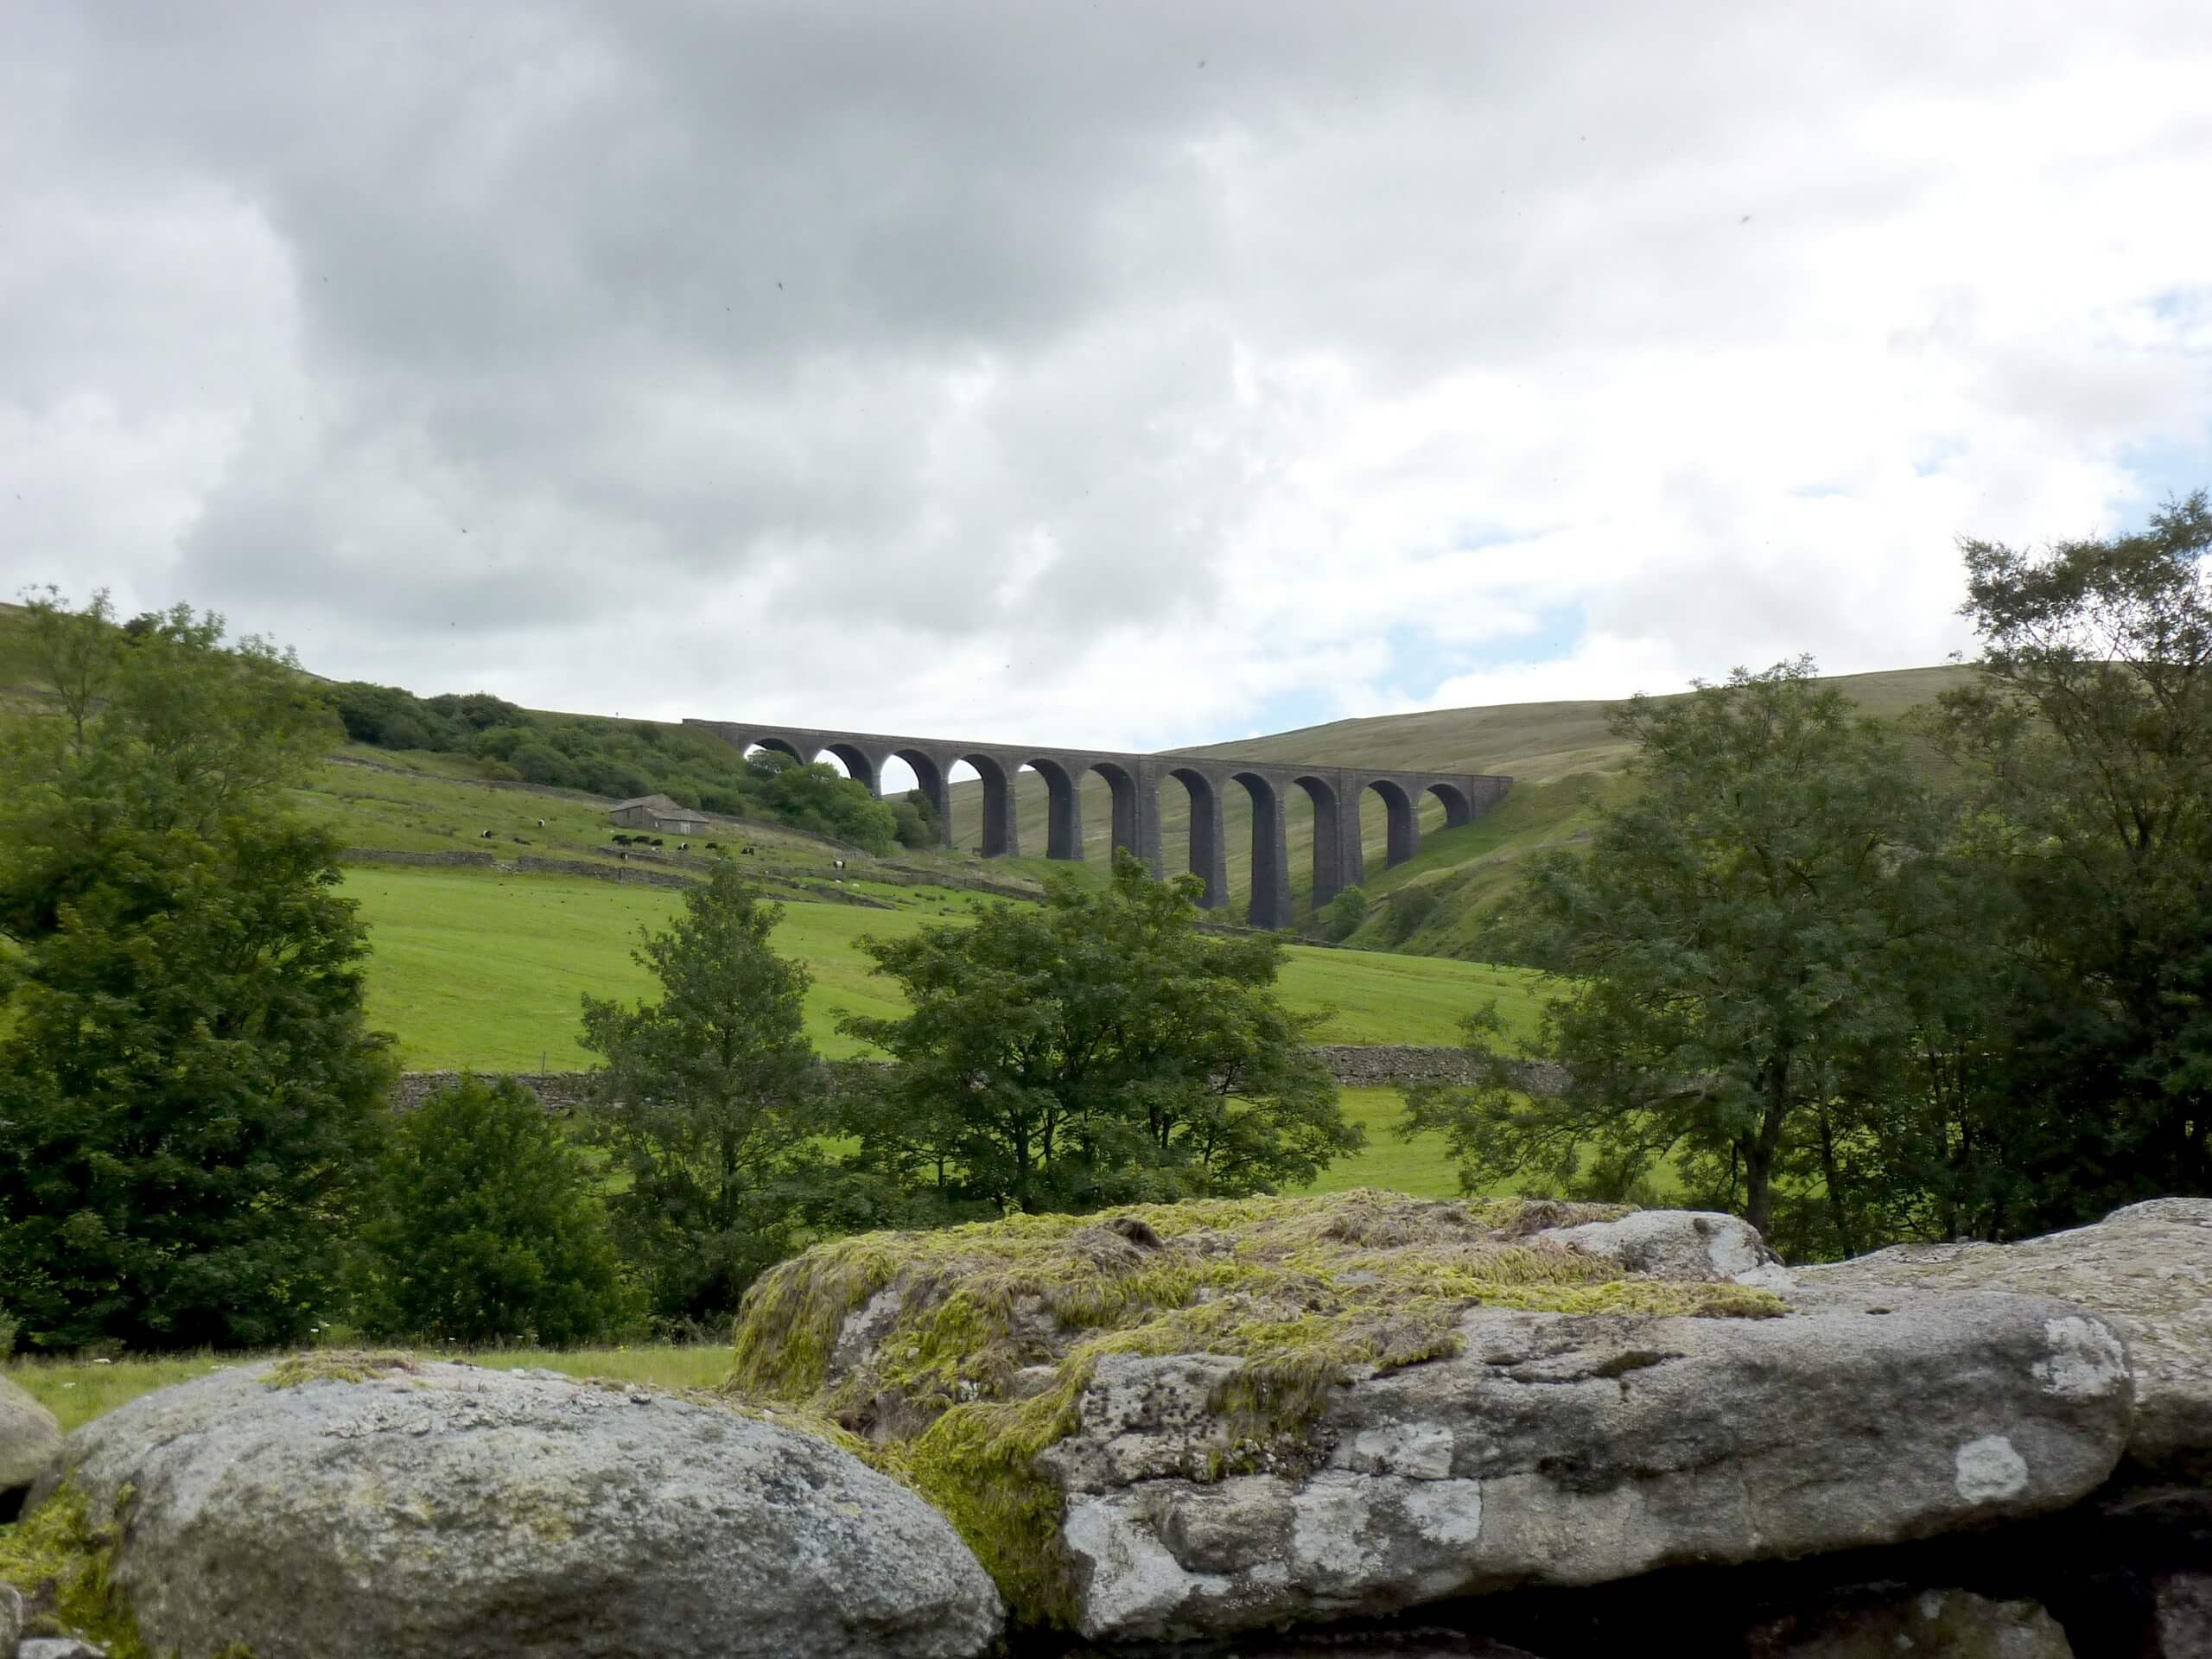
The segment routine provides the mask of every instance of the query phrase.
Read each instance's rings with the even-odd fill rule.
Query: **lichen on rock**
[[[1136,1207],[1109,1217],[1028,1216],[929,1233],[867,1235],[823,1245],[774,1269],[753,1288],[739,1319],[733,1389],[804,1403],[861,1434],[951,1518],[1022,1617],[1034,1623],[1071,1624],[1071,1564],[1061,1533],[1065,1492],[1040,1459],[1078,1427],[1080,1404],[1105,1363],[1125,1357],[1211,1356],[1180,1476],[1205,1482],[1256,1472],[1310,1473],[1322,1454],[1307,1433],[1339,1384],[1458,1353],[1462,1319],[1475,1307],[1589,1315],[1767,1318],[1784,1312],[1775,1295],[1720,1278],[1662,1279],[1537,1234],[1624,1216],[1621,1207],[1515,1200],[1430,1201],[1366,1190],[1319,1198],[1271,1198]]]

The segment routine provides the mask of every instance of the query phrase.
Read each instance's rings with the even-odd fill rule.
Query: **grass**
[[[581,994],[632,999],[651,992],[653,982],[628,956],[640,926],[662,927],[681,900],[677,892],[575,877],[505,876],[488,871],[356,867],[348,871],[344,891],[359,902],[371,937],[368,998],[372,1023],[397,1033],[402,1062],[411,1069],[571,1070],[591,1059],[576,1044]],[[1510,1022],[1524,1029],[1534,1020],[1536,981],[1521,971],[1436,958],[1294,946],[1279,986],[1294,1010],[1326,1014],[1314,1039],[1341,1044],[1454,1044],[1460,1018],[1493,996]],[[788,903],[776,947],[806,962],[816,978],[808,1002],[808,1033],[824,1054],[846,1057],[860,1051],[834,1028],[840,1012],[894,1015],[902,1008],[894,988],[874,976],[857,943],[862,936],[902,937],[933,922],[975,913],[976,895],[948,893],[934,909],[872,910],[817,903]]]

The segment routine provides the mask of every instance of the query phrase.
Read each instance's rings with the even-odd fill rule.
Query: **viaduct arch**
[[[1252,807],[1251,925],[1269,929],[1288,926],[1293,918],[1287,829],[1292,791],[1305,792],[1313,813],[1313,899],[1316,906],[1363,880],[1363,803],[1372,793],[1386,815],[1386,867],[1402,863],[1419,849],[1419,806],[1426,795],[1441,801],[1446,827],[1457,827],[1483,815],[1503,798],[1513,780],[1508,776],[1395,771],[1169,754],[1139,754],[693,719],[683,723],[715,733],[742,751],[764,747],[808,763],[824,752],[836,756],[851,777],[880,796],[885,764],[893,757],[906,762],[937,811],[946,846],[952,845],[950,771],[963,760],[978,773],[983,793],[982,850],[985,857],[1020,855],[1014,779],[1025,767],[1036,772],[1048,791],[1046,857],[1074,862],[1084,856],[1082,784],[1095,772],[1110,791],[1112,844],[1135,853],[1156,873],[1165,870],[1159,795],[1164,783],[1186,791],[1191,806],[1187,868],[1204,880],[1206,907],[1225,909],[1229,901],[1225,806],[1231,788],[1244,791]]]

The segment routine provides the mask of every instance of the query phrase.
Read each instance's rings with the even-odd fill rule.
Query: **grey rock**
[[[2158,1582],[2156,1592],[2156,1611],[2159,1659],[2212,1659],[2212,1564],[2208,1564],[2208,1572],[2169,1574]]]
[[[1078,1569],[1077,1625],[1091,1640],[1168,1640],[1350,1615],[1376,1616],[1437,1600],[1529,1585],[1588,1586],[1679,1565],[1786,1558],[1916,1539],[2061,1509],[2095,1490],[2121,1458],[2133,1399],[2122,1344],[2112,1330],[2069,1304],[2002,1294],[1897,1294],[1878,1315],[1850,1300],[1766,1319],[1568,1316],[1476,1308],[1461,1321],[1460,1355],[1358,1380],[1336,1391],[1301,1459],[1293,1448],[1241,1449],[1255,1471],[1212,1479],[1222,1459],[1240,1454],[1209,1402],[1241,1362],[1220,1356],[1103,1358],[1078,1402],[1078,1427],[1039,1459],[1067,1494],[1063,1536]]]
[[[1799,1281],[1807,1287],[1857,1294],[1903,1286],[1943,1289],[2014,1290],[2071,1300],[2110,1325],[2126,1339],[2135,1378],[2136,1418],[2128,1449],[2132,1459],[2149,1467],[2212,1471],[2212,1199],[2167,1198],[2127,1206],[2091,1226],[2016,1243],[1897,1246],[1841,1263],[1798,1269]]]
[[[1752,1630],[1746,1645],[1751,1659],[2074,1659],[2064,1630],[2039,1605],[2025,1601],[1995,1601],[1961,1590],[1931,1589],[1910,1597],[1870,1605],[1847,1605],[1793,1617]]]
[[[115,1577],[151,1647],[200,1659],[242,1641],[261,1659],[376,1654],[379,1659],[615,1659],[647,1652],[721,1659],[747,1656],[899,1656],[944,1659],[976,1654],[996,1640],[1003,1616],[995,1589],[947,1522],[913,1494],[824,1439],[719,1405],[558,1376],[429,1363],[384,1370],[365,1381],[315,1380],[272,1389],[268,1364],[224,1370],[143,1398],[77,1431],[35,1502],[65,1476],[98,1508],[130,1497]]]
[[[26,1391],[5,1376],[0,1376],[0,1493],[31,1486],[60,1451],[62,1438],[56,1418]]]
[[[73,1637],[35,1637],[22,1641],[16,1650],[16,1659],[105,1659],[105,1650],[86,1641]]]
[[[24,1610],[22,1595],[11,1586],[0,1583],[0,1659],[12,1659],[22,1635],[24,1624]]]
[[[1535,1237],[1618,1262],[1637,1272],[1676,1280],[1725,1280],[1779,1292],[1793,1287],[1792,1277],[1756,1229],[1733,1215],[1678,1211],[1638,1211],[1616,1219],[1545,1230]]]

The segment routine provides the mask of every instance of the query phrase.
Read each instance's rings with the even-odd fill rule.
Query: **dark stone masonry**
[[[1424,793],[1443,804],[1447,828],[1466,823],[1496,806],[1513,781],[1507,776],[1398,771],[1054,748],[695,719],[684,722],[717,734],[741,750],[766,747],[809,763],[823,753],[835,755],[855,780],[880,793],[884,766],[893,757],[905,761],[937,811],[947,846],[953,844],[948,780],[953,765],[963,761],[977,772],[983,787],[982,856],[1017,855],[1020,850],[1012,782],[1026,766],[1044,779],[1050,798],[1046,857],[1071,861],[1083,858],[1080,785],[1088,773],[1097,772],[1112,790],[1112,843],[1134,852],[1155,871],[1165,871],[1159,791],[1171,779],[1187,791],[1191,806],[1188,868],[1205,882],[1205,906],[1222,909],[1229,903],[1224,804],[1232,785],[1247,791],[1253,810],[1251,925],[1268,930],[1289,925],[1292,915],[1286,810],[1294,789],[1306,792],[1315,817],[1312,897],[1317,906],[1364,879],[1360,812],[1364,795],[1373,791],[1387,811],[1387,863],[1393,867],[1413,856],[1419,842],[1418,804]]]

